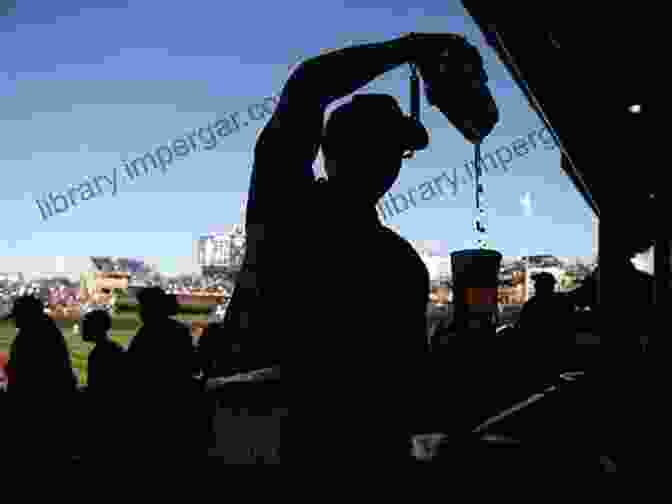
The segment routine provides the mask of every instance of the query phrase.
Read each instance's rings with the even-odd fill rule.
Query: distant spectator
[[[73,411],[76,404],[77,379],[71,364],[69,350],[61,332],[54,322],[44,313],[44,303],[31,295],[17,298],[10,316],[14,319],[18,332],[11,346],[8,367],[9,383],[7,391],[11,402],[11,416],[8,437],[13,449],[25,457],[54,458],[59,459],[70,458]],[[50,420],[44,423],[45,416]]]
[[[522,308],[517,326],[519,330],[536,337],[541,337],[552,332],[556,334],[571,331],[573,308],[566,297],[555,293],[556,279],[551,273],[543,272],[533,276],[535,284],[535,296],[526,303]]]
[[[111,328],[111,318],[107,311],[98,309],[90,312],[84,317],[82,324],[82,333],[84,341],[97,344],[88,356],[88,376],[86,394],[86,410],[82,416],[90,420],[85,427],[88,434],[85,444],[87,457],[102,458],[108,457],[115,452],[123,451],[123,440],[122,393],[124,392],[123,381],[126,372],[123,347],[109,338],[108,333]]]
[[[41,300],[29,295],[18,298],[9,317],[14,319],[18,332],[11,346],[9,363],[10,389],[14,392],[38,392],[43,393],[48,390],[56,392],[70,392],[76,390],[77,380],[71,364],[69,350],[61,331],[44,312],[44,305]]]
[[[124,367],[124,348],[118,343],[110,339],[108,335],[111,328],[111,318],[108,312],[104,310],[93,310],[84,317],[82,325],[83,340],[90,343],[95,343],[95,348],[89,353],[87,371],[88,375],[87,386],[88,391],[100,394],[106,394],[116,391],[119,387],[119,379],[121,374],[125,372]]]
[[[144,324],[130,343],[127,353],[128,368],[133,382],[128,391],[135,407],[134,416],[137,421],[134,429],[136,436],[134,446],[152,458],[166,454],[166,450],[175,451],[198,448],[193,441],[195,434],[190,426],[195,420],[193,410],[195,395],[197,391],[196,382],[193,376],[196,365],[196,358],[190,330],[181,323],[170,318],[176,311],[176,300],[157,287],[151,287],[142,290],[138,295],[140,316]]]
[[[526,360],[529,372],[539,373],[539,376],[555,376],[572,366],[572,352],[575,347],[574,308],[565,295],[555,292],[556,279],[550,273],[542,272],[533,277],[535,284],[535,296],[526,303],[521,311],[516,328],[518,335],[523,337],[515,341],[513,345],[521,345],[517,354],[531,356]]]
[[[131,359],[132,365],[139,364],[133,369],[151,381],[159,379],[176,387],[183,387],[191,382],[194,367],[195,351],[190,331],[184,324],[170,318],[177,313],[176,297],[167,295],[159,288],[154,287],[145,289],[138,296],[140,307],[139,311],[143,325],[129,345],[128,354]]]

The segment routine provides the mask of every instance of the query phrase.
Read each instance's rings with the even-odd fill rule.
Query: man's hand
[[[443,34],[411,33],[406,36],[412,41],[414,56],[412,63],[417,64],[425,80],[437,72],[442,72],[446,70],[441,64],[441,60],[453,64],[463,61],[467,68],[460,68],[465,73],[470,73],[472,66],[475,74],[478,70],[476,64],[482,64],[482,60],[476,48],[469,43],[464,36],[455,34]]]
[[[493,98],[485,83],[489,80],[484,69],[483,60],[478,50],[462,36],[451,34],[421,34],[408,35],[410,50],[409,62],[416,64],[422,77],[426,99],[429,103],[440,110],[449,122],[459,130],[467,140],[473,143],[481,142],[492,130],[499,120],[499,114]]]
[[[451,69],[459,68],[459,74],[473,74],[475,81],[479,79],[483,63],[480,54],[476,48],[467,42],[466,38],[460,35],[450,34],[436,34],[412,33],[407,36],[413,41],[415,51],[417,55],[413,63],[417,64],[424,81],[432,82],[437,75],[448,71],[448,65]]]

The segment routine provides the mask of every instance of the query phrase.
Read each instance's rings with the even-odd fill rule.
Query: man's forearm
[[[292,75],[286,84],[286,88],[295,91],[303,97],[309,96],[325,105],[353,93],[381,75],[413,60],[417,55],[418,48],[412,37],[405,36],[385,42],[353,46],[338,50],[309,59],[302,63]]]

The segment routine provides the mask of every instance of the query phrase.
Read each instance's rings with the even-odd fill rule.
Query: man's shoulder
[[[189,329],[188,324],[180,320],[173,318],[169,318],[167,322],[168,325],[176,329],[181,330],[187,330]]]
[[[390,243],[388,244],[394,247],[399,254],[419,264],[424,264],[418,252],[409,241],[401,236],[393,230],[381,225],[380,227],[382,239]]]
[[[538,302],[538,298],[535,296],[526,301],[523,305],[521,309],[521,311],[525,311],[531,309],[529,308],[535,306]]]

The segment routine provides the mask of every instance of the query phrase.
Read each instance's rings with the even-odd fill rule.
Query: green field
[[[61,329],[70,350],[72,364],[79,374],[81,384],[87,384],[87,368],[88,356],[94,345],[82,341],[81,334],[73,334],[74,321],[58,321],[57,324]],[[136,315],[131,313],[123,313],[113,318],[113,325],[110,337],[126,348],[141,324]],[[0,321],[0,352],[9,352],[11,344],[16,334],[15,325],[10,321]],[[204,316],[181,314],[178,318],[182,320],[203,320]]]

